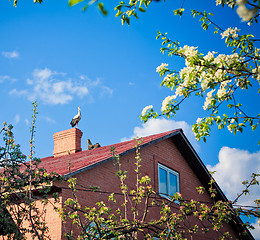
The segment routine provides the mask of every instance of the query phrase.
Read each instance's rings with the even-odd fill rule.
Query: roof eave
[[[189,141],[183,133],[183,131],[180,131],[180,135],[176,135],[173,139],[174,143],[182,154],[185,159],[193,170],[198,178],[199,178],[206,190],[209,188],[208,184],[212,178],[212,177],[208,170],[194,149]],[[248,235],[247,236],[243,236],[243,239],[248,240],[254,240],[254,238],[250,232],[246,227],[242,226],[243,223],[240,217],[236,217],[233,222],[230,223],[233,228],[236,232],[240,233],[246,230],[246,231]],[[216,200],[221,200],[227,202],[228,200],[227,198],[219,186],[216,182],[213,182],[213,186],[217,191]]]

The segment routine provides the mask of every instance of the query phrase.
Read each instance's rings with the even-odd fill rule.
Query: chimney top
[[[54,149],[53,153],[54,157],[66,155],[82,151],[81,144],[81,138],[83,134],[80,129],[76,128],[72,128],[70,129],[55,133],[53,136],[54,142]]]

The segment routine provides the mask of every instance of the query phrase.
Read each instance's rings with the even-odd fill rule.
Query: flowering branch
[[[144,108],[142,112],[141,119],[145,122],[150,118],[155,118],[164,115],[168,117],[175,116],[176,112],[179,108],[181,103],[193,94],[202,97],[206,96],[203,109],[211,112],[208,117],[198,118],[197,123],[193,125],[193,131],[198,141],[202,138],[205,142],[206,138],[209,134],[210,128],[215,122],[220,130],[226,125],[229,131],[233,132],[235,135],[237,131],[242,132],[247,122],[254,131],[260,122],[260,114],[249,116],[242,108],[242,104],[235,102],[235,93],[239,90],[247,90],[252,86],[253,82],[259,86],[260,80],[260,74],[259,57],[260,49],[254,46],[254,39],[252,35],[238,35],[239,29],[235,28],[229,28],[225,31],[216,24],[218,30],[222,31],[221,35],[225,40],[227,46],[233,48],[233,54],[227,55],[210,52],[206,55],[199,53],[197,47],[187,46],[181,47],[179,41],[173,41],[164,34],[158,32],[157,39],[161,38],[163,47],[161,49],[162,54],[167,52],[169,56],[177,56],[184,59],[186,67],[178,71],[169,69],[167,63],[163,63],[155,70],[164,78],[161,85],[171,89],[176,94],[166,97],[162,103],[161,114],[155,112],[152,105]],[[205,24],[201,27],[207,26],[213,22],[208,18],[206,13],[200,13],[196,11],[191,11],[195,15],[201,15]],[[234,110],[234,116],[227,116],[224,112],[223,116],[219,116],[220,107]],[[228,102],[233,99],[234,105]]]

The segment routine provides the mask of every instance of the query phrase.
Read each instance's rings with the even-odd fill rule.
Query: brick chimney
[[[54,142],[54,149],[53,153],[54,157],[65,155],[69,155],[68,154],[69,151],[71,154],[77,152],[82,151],[81,144],[81,138],[83,133],[77,128],[72,128],[70,129],[55,133],[53,136]]]

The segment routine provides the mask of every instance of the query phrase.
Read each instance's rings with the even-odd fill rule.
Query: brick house
[[[44,167],[49,172],[56,172],[66,177],[72,176],[77,178],[79,189],[77,193],[78,199],[82,206],[92,206],[98,201],[106,201],[110,192],[120,192],[119,181],[115,174],[115,168],[111,154],[111,148],[113,145],[120,156],[120,161],[122,165],[122,169],[127,171],[127,182],[129,186],[134,188],[136,181],[136,174],[134,171],[135,151],[136,141],[132,140],[90,150],[81,151],[81,142],[82,132],[76,128],[71,129],[60,132],[54,134],[54,147],[53,156],[41,159],[41,167]],[[156,192],[170,195],[180,191],[184,199],[194,199],[206,202],[213,202],[208,194],[199,195],[195,187],[203,186],[207,189],[208,183],[211,178],[210,174],[201,160],[183,133],[182,129],[178,129],[142,138],[143,140],[140,151],[142,159],[141,166],[141,171],[142,175],[147,175],[152,179],[151,183]],[[79,231],[69,222],[63,223],[58,213],[54,210],[52,206],[48,204],[45,218],[49,231],[50,238],[54,240],[67,239],[62,235],[70,230]],[[55,205],[61,207],[66,199],[71,196],[71,191],[64,182],[54,182],[52,188],[53,191],[59,192],[60,203]],[[239,224],[232,223],[224,225],[224,229],[230,232],[234,239],[254,239],[249,232],[247,236],[240,237],[241,231],[248,231],[241,228]],[[213,231],[205,235],[192,239],[216,239],[220,236],[218,232]],[[217,184],[214,185],[217,191],[216,199],[227,201],[227,199]],[[85,191],[92,186],[99,186],[102,191],[98,192]],[[150,213],[150,218],[155,217],[156,211]],[[239,218],[235,220],[241,222]]]

